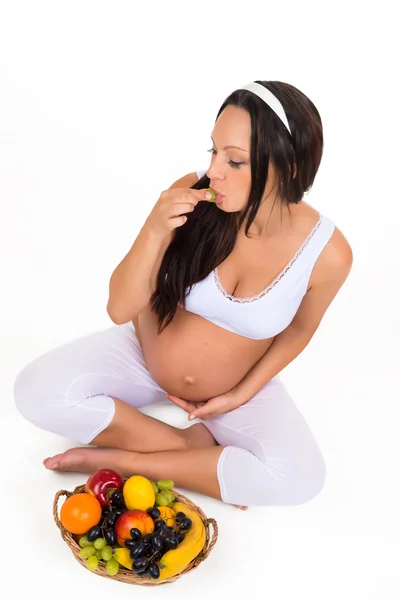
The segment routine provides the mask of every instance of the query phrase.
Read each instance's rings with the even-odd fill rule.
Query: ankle
[[[218,444],[214,438],[211,433],[205,425],[201,423],[197,423],[192,425],[184,430],[183,429],[186,440],[188,449],[196,449],[217,446]]]

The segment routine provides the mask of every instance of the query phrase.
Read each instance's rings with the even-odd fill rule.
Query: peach
[[[117,536],[117,540],[120,546],[124,546],[124,540],[131,538],[130,530],[133,528],[140,530],[143,536],[154,531],[154,521],[148,513],[139,509],[131,509],[133,510],[128,510],[119,516],[115,524],[115,532]]]

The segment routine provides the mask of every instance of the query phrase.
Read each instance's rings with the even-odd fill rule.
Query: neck
[[[292,212],[289,206],[286,202],[276,199],[275,204],[267,199],[262,202],[252,223],[247,234],[254,240],[265,240],[282,234],[293,229],[292,219],[293,217]],[[247,217],[241,228],[244,232],[248,217]]]

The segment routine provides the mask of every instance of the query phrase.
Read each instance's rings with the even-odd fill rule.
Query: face
[[[210,179],[210,187],[224,196],[223,201],[215,206],[226,212],[236,212],[241,213],[246,207],[251,187],[250,149],[251,145],[251,123],[249,114],[246,110],[230,105],[223,110],[216,123],[211,134],[213,139],[211,152],[212,156],[210,165],[207,174]],[[269,195],[275,185],[275,171],[270,160],[265,196]],[[228,146],[237,146],[241,149],[235,148],[224,148]]]

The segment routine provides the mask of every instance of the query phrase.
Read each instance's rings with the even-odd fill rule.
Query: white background
[[[0,234],[1,466],[2,564],[0,583],[26,595],[36,589],[42,598],[113,597],[220,597],[222,591],[235,598],[250,594],[253,585],[268,599],[400,598],[399,396],[398,358],[399,328],[398,243],[399,161],[398,74],[394,2],[300,2],[270,3],[253,0],[242,2],[111,2],[82,0],[21,2],[0,3]],[[112,325],[106,310],[110,274],[131,246],[144,221],[162,191],[186,173],[208,167],[211,131],[220,105],[233,90],[255,79],[287,81],[302,90],[316,105],[323,120],[325,147],[320,169],[307,201],[335,222],[352,245],[354,260],[352,271],[306,350],[283,371],[283,378],[320,444],[328,467],[325,488],[313,501],[298,507],[252,507],[246,512],[192,492],[187,493],[219,526],[218,542],[208,558],[192,573],[167,586],[142,588],[100,578],[80,566],[61,537],[52,517],[52,501],[58,489],[72,490],[87,479],[84,475],[47,472],[41,459],[77,444],[35,428],[16,412],[12,394],[14,377],[28,361],[61,343]],[[164,407],[150,414],[176,425],[187,426],[187,414],[176,407]]]

